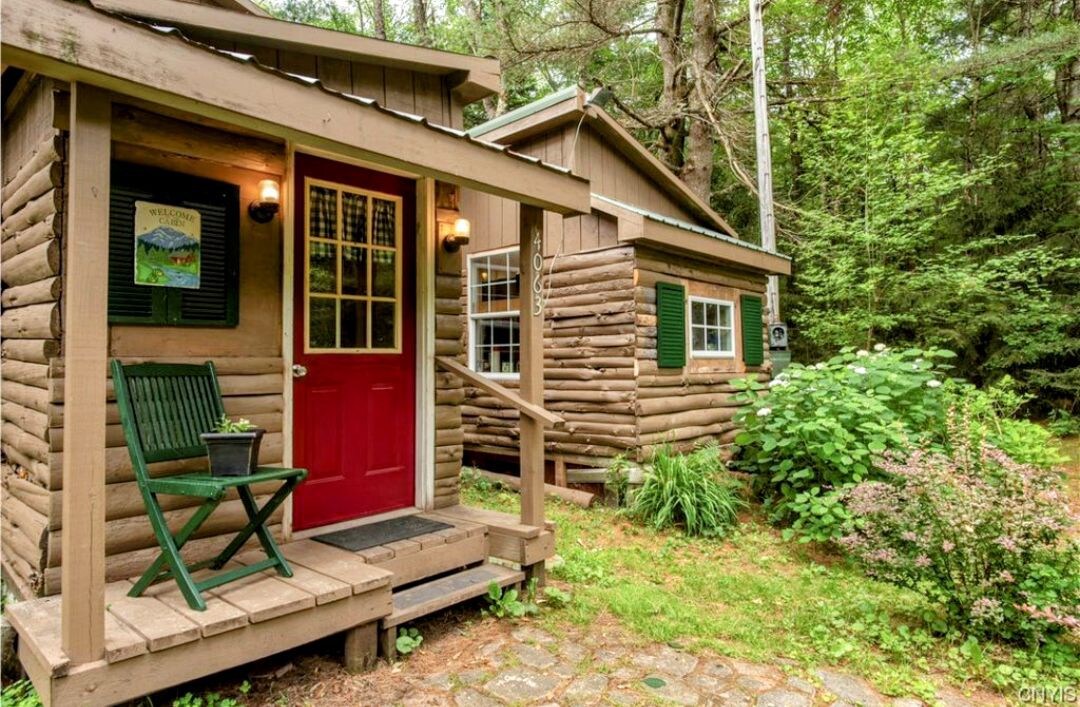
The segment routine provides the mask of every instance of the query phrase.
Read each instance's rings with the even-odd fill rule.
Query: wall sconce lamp
[[[272,220],[279,210],[280,206],[280,188],[278,183],[270,178],[259,182],[258,187],[259,197],[249,204],[249,214],[251,219],[257,223],[264,224]]]
[[[438,233],[444,249],[450,253],[455,253],[464,245],[468,245],[471,233],[471,224],[468,219],[461,217],[451,218],[438,218]]]

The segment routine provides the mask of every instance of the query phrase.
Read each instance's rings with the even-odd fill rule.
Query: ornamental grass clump
[[[1080,546],[1067,537],[1073,522],[1058,474],[1016,462],[990,444],[969,445],[962,433],[949,453],[917,449],[903,458],[889,453],[880,463],[885,479],[862,482],[844,493],[845,505],[851,516],[846,533],[838,542],[870,576],[915,590],[942,608],[943,628],[1030,645],[1080,639]]]
[[[738,511],[747,505],[740,495],[740,484],[727,474],[717,444],[708,444],[688,454],[678,454],[668,445],[661,446],[653,456],[651,466],[646,472],[642,486],[631,495],[627,515],[658,530],[680,526],[689,536],[721,536],[736,524]]]

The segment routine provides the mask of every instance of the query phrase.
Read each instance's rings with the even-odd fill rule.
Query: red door
[[[294,493],[294,528],[306,529],[414,505],[415,365],[415,184],[411,180],[307,155],[296,154],[295,275],[293,405],[293,465],[309,469],[309,477]]]

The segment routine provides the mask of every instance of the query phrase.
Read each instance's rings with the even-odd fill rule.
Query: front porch
[[[337,634],[344,634],[344,661],[349,669],[365,669],[374,662],[382,634],[382,653],[392,651],[394,631],[402,623],[485,593],[492,581],[504,586],[521,583],[526,575],[514,566],[541,562],[555,552],[552,528],[523,525],[509,515],[457,505],[419,516],[451,524],[451,528],[354,552],[309,539],[295,540],[281,546],[295,573],[288,579],[269,571],[208,591],[206,612],[191,610],[172,581],[155,585],[141,598],[128,597],[129,579],[105,585],[104,656],[99,660],[79,662],[64,651],[61,635],[62,596],[54,596],[20,603],[9,609],[9,618],[19,634],[19,657],[45,704],[110,704],[134,698]],[[239,555],[236,561],[244,565],[261,559],[257,549]]]

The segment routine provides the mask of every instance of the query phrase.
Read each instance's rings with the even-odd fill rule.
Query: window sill
[[[735,356],[734,352],[727,353],[715,352],[691,352],[691,359],[734,359]]]

